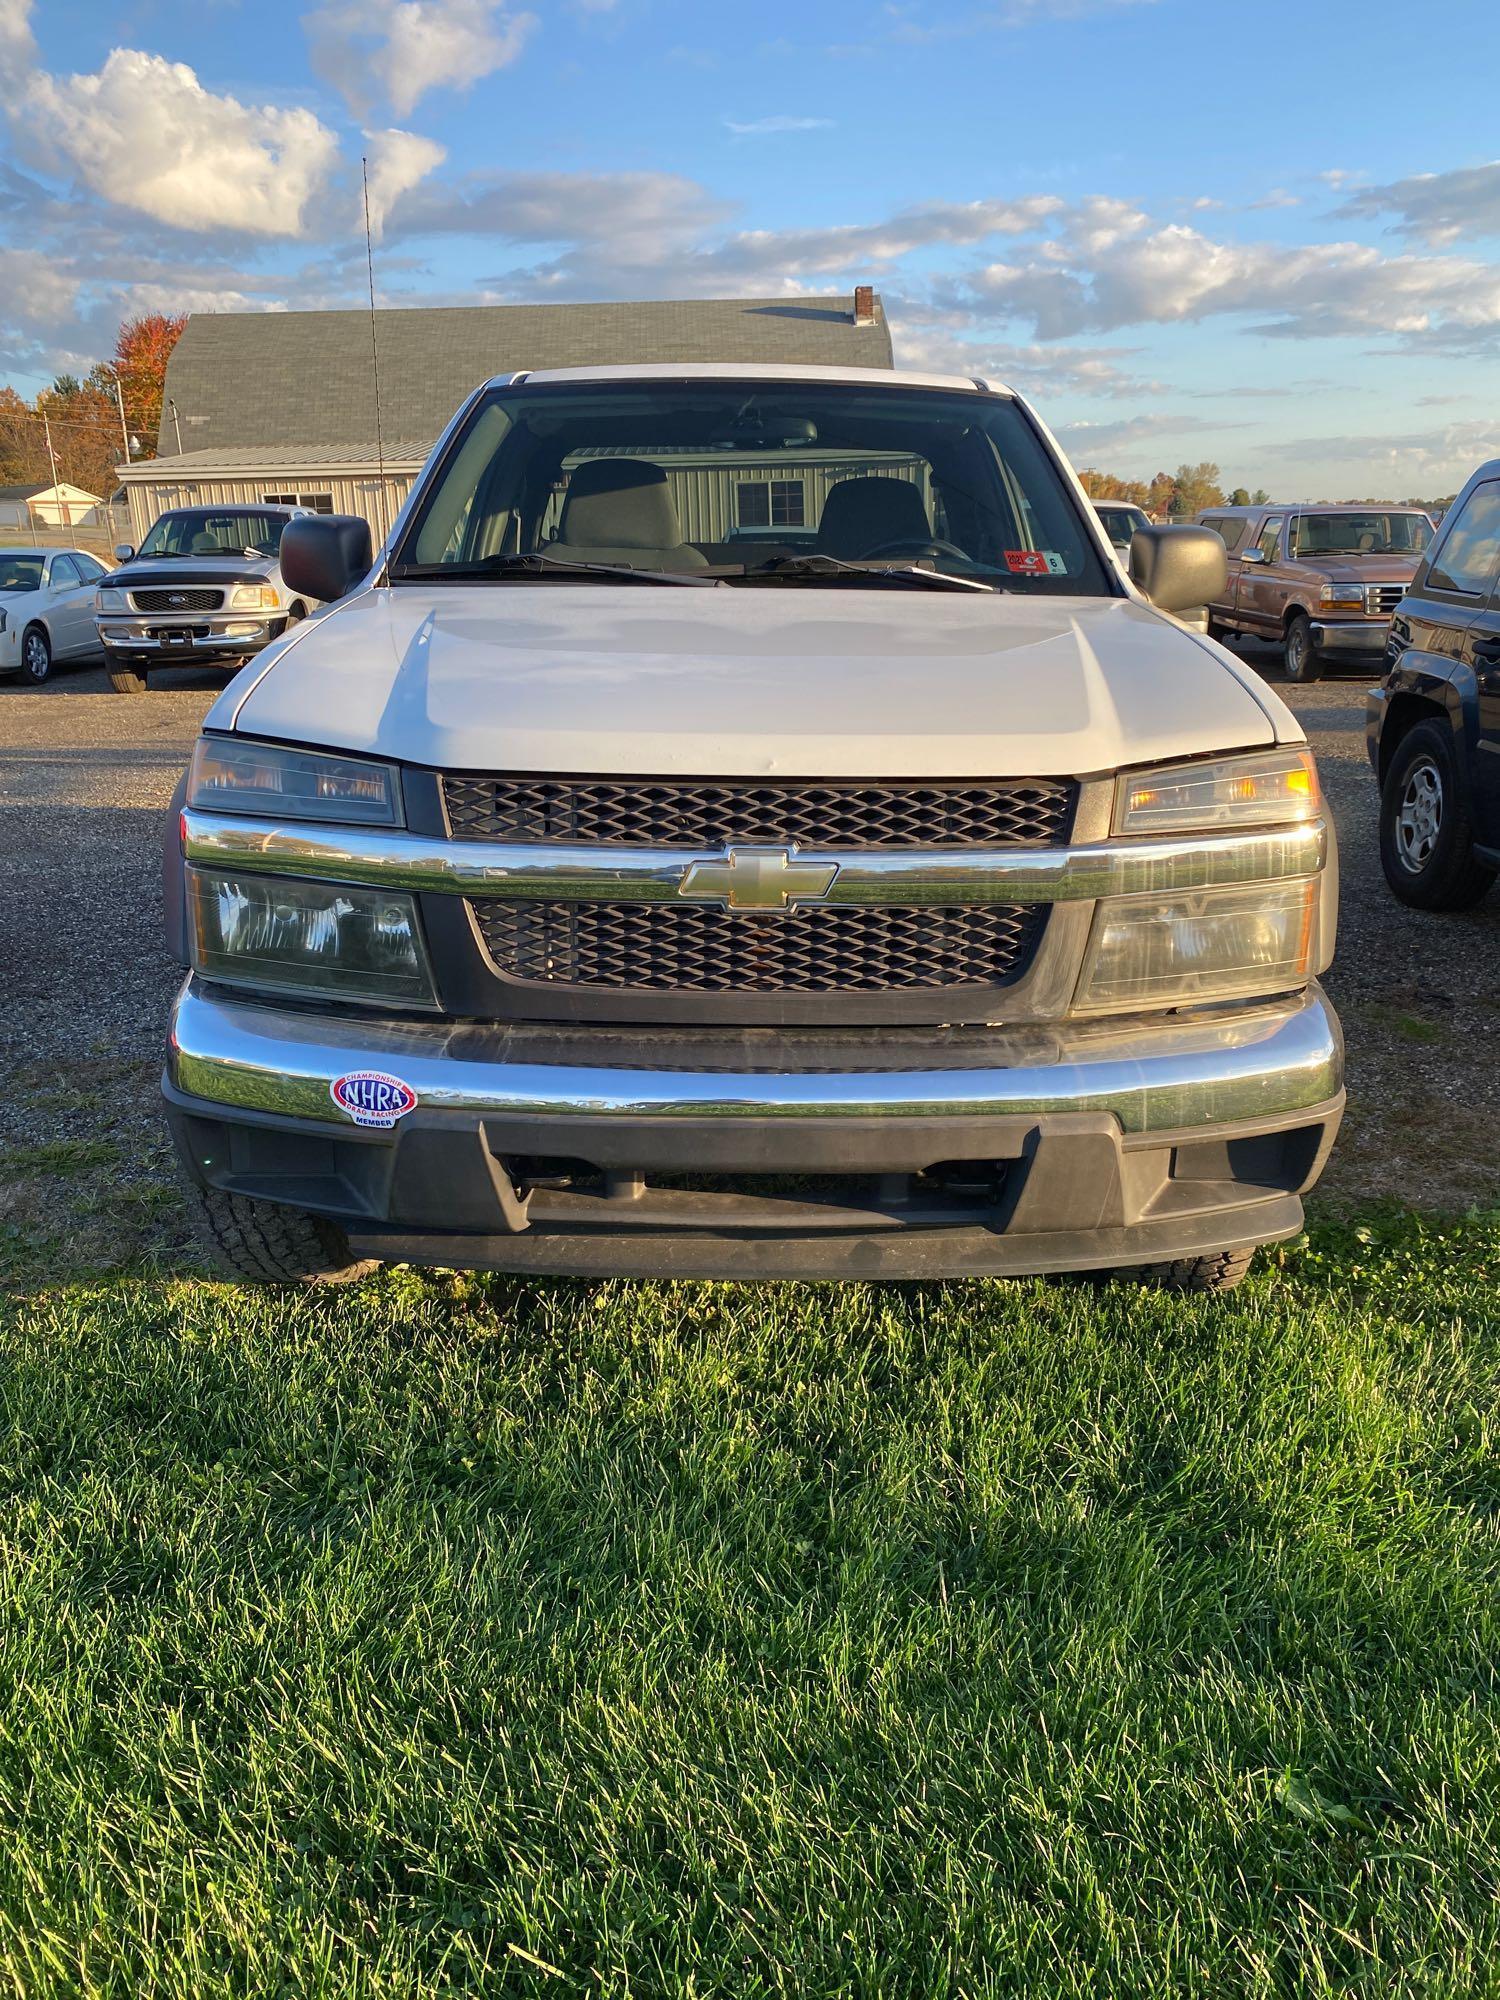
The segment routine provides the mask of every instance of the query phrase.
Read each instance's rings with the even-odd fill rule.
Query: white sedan
[[[28,684],[38,685],[47,680],[55,663],[100,657],[102,650],[93,615],[95,589],[107,566],[82,549],[0,548],[0,676],[18,674]]]

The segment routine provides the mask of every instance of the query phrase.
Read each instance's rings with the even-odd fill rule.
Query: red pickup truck
[[[1342,660],[1365,666],[1384,655],[1391,615],[1409,586],[1435,531],[1429,516],[1416,508],[1374,504],[1338,506],[1285,503],[1203,510],[1196,519],[1222,536],[1228,553],[1228,581],[1223,599],[1209,606],[1209,632],[1218,639],[1238,632],[1283,644],[1287,678],[1297,683],[1318,680],[1329,665]]]

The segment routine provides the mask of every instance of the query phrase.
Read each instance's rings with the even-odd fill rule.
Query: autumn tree
[[[141,439],[140,457],[154,457],[164,395],[164,384],[168,360],[187,322],[187,316],[150,313],[126,321],[118,332],[112,364],[113,376],[119,382],[131,432]]]
[[[0,387],[0,484],[10,485],[44,484],[50,480],[41,427],[34,412],[13,387]]]
[[[1226,504],[1224,494],[1219,482],[1220,470],[1217,464],[1205,461],[1194,465],[1183,464],[1178,467],[1175,477],[1171,513],[1176,519],[1191,516],[1207,508]]]
[[[34,426],[42,431],[42,456],[46,458],[46,437],[50,430],[53,463],[60,480],[105,498],[115,489],[115,468],[123,458],[124,446],[112,378],[105,364],[99,364],[81,381],[73,376],[63,376],[37,398],[36,414],[46,422]]]

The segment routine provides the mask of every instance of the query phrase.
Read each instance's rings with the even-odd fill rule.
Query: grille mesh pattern
[[[199,587],[194,588],[184,587],[179,589],[153,588],[135,590],[131,593],[135,608],[144,612],[186,611],[197,612],[212,611],[221,608],[223,600],[223,590]]]
[[[1076,788],[1071,781],[1045,779],[972,784],[893,785],[481,777],[448,776],[442,781],[450,824],[455,838],[541,842],[717,847],[738,841],[834,848],[1014,846],[1064,841],[1071,826]]]
[[[529,981],[634,990],[691,992],[876,992],[1007,985],[1026,972],[1045,921],[1045,907],[1012,905],[925,907],[808,906],[783,914],[749,916],[703,906],[669,903],[582,903],[485,900],[471,904],[489,955],[501,972]]]

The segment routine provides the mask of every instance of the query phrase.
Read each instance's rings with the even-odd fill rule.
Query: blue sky
[[[164,0],[0,0],[0,96],[10,116],[0,170],[0,373],[26,392],[108,349],[119,316],[147,306],[240,309],[357,304],[364,282],[358,160],[370,156],[383,303],[821,292],[872,280],[885,296],[901,363],[997,374],[1031,394],[1076,460],[1138,475],[1208,457],[1234,482],[1312,496],[1446,491],[1500,445],[1500,164],[1486,159],[1500,64],[1500,8],[1469,0],[1260,0],[1249,10],[1212,0],[813,0],[735,9],[679,0]]]

